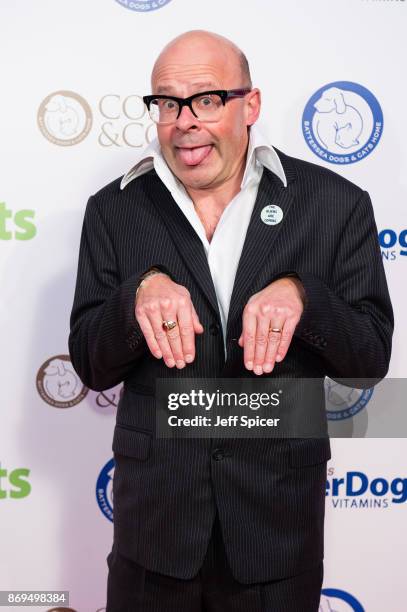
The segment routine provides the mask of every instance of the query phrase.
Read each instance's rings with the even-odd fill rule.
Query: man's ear
[[[246,96],[246,125],[249,126],[253,125],[257,120],[259,116],[260,112],[261,104],[261,93],[258,88],[254,88]]]

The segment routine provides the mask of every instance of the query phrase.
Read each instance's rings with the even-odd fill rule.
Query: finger
[[[269,335],[269,315],[265,311],[261,309],[261,314],[258,315],[257,320],[256,333],[255,346],[254,365],[253,370],[255,374],[259,375],[263,374],[263,367],[264,359],[268,345]]]
[[[268,343],[263,367],[264,372],[268,373],[272,371],[275,364],[275,360],[281,339],[281,337],[284,332],[284,326],[285,324],[282,318],[277,319],[273,318],[269,325],[268,339]],[[273,329],[278,330],[282,331],[273,331]]]
[[[163,318],[161,311],[158,306],[158,303],[154,306],[150,306],[146,313],[149,318],[150,323],[153,329],[154,335],[162,353],[163,359],[167,366],[171,368],[175,366],[175,361],[171,346],[170,346],[166,331],[164,331],[162,326]]]
[[[174,300],[170,298],[165,298],[160,301],[161,313],[162,317],[161,322],[170,320],[176,322],[177,324],[173,329],[165,331],[166,337],[172,352],[173,358],[178,369],[185,367],[185,363],[179,325],[177,318],[177,307]],[[178,303],[182,303],[185,306],[187,298],[181,297]]]
[[[191,301],[192,312],[192,316],[194,328],[196,333],[203,333],[204,329],[202,324],[200,323],[198,315],[192,302]]]
[[[139,324],[144,337],[146,340],[149,349],[152,354],[158,359],[162,359],[162,352],[157,341],[155,337],[154,331],[152,327],[148,318],[140,308],[140,312],[137,308],[136,311],[136,319]]]
[[[278,362],[282,361],[286,355],[292,340],[298,320],[286,319],[282,332],[278,349],[275,361]]]
[[[253,366],[255,350],[256,326],[257,324],[255,312],[255,308],[248,304],[243,314],[243,328],[242,332],[244,348],[244,362],[245,366],[248,370],[252,370]]]
[[[194,359],[195,355],[195,333],[193,319],[192,304],[189,299],[185,301],[180,301],[177,316],[179,331],[182,347],[183,357],[187,363],[191,363]]]

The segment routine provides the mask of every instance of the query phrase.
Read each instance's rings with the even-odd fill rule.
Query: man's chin
[[[186,188],[190,187],[195,188],[205,188],[210,187],[216,174],[214,171],[210,172],[207,168],[202,167],[198,165],[194,166],[184,166],[180,167],[177,165],[172,170],[176,176],[183,184]]]
[[[203,173],[195,173],[191,172],[186,174],[181,178],[179,177],[181,181],[186,189],[206,189],[211,187],[212,181],[209,176],[203,176]]]

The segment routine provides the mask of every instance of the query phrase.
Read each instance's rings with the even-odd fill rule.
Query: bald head
[[[248,61],[245,55],[237,45],[225,37],[218,34],[203,30],[192,30],[180,35],[168,43],[163,49],[159,55],[154,65],[151,78],[153,90],[157,75],[159,75],[163,66],[169,63],[177,64],[180,61],[184,63],[187,58],[191,58],[191,63],[194,59],[207,58],[209,52],[216,63],[220,62],[237,74],[240,82],[236,86],[252,88],[251,76]]]
[[[157,122],[157,134],[163,156],[172,172],[191,193],[222,189],[227,185],[238,188],[243,176],[250,126],[254,124],[260,114],[260,89],[252,88],[247,60],[242,52],[234,43],[220,35],[205,31],[198,30],[184,33],[168,43],[157,58],[152,73],[152,93],[156,98],[154,111],[161,107],[163,114],[177,109],[178,98],[183,100],[177,116],[173,113],[172,121]],[[216,95],[217,90],[227,91],[226,98]],[[216,115],[212,117],[207,114],[208,110]]]

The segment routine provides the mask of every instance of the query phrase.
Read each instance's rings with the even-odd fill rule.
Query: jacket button
[[[222,449],[215,449],[212,454],[213,459],[217,461],[219,461],[223,459],[225,455],[224,450]]]
[[[219,329],[220,331],[219,325],[216,323],[212,323],[209,327],[209,331],[211,335],[216,336],[219,334]]]

